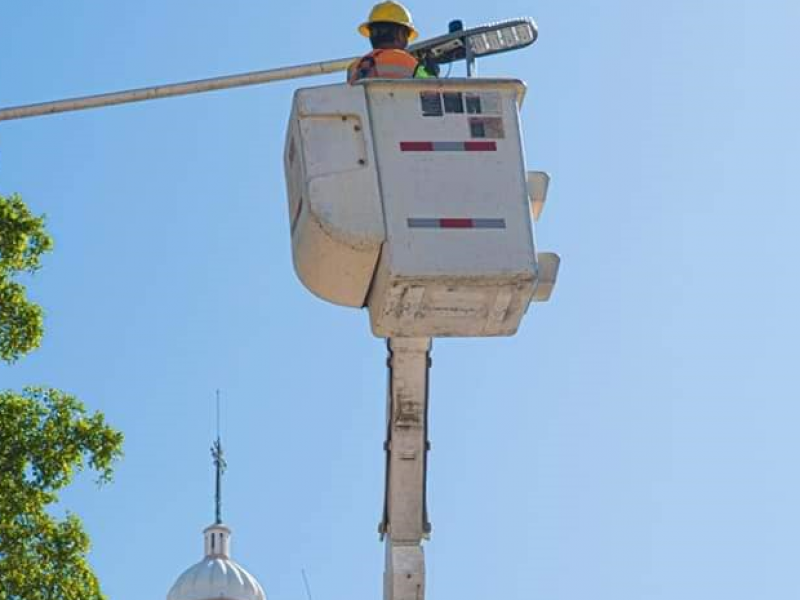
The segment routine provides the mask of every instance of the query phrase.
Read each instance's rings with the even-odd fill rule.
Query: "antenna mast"
[[[222,494],[221,490],[222,476],[227,466],[225,459],[221,442],[220,425],[220,393],[218,389],[216,392],[216,439],[211,448],[211,452],[216,472],[215,503],[215,524],[222,524],[221,512],[222,504]]]
[[[313,600],[310,588],[306,574],[305,569],[301,569],[302,577],[304,582],[305,588],[307,594],[308,600]]]

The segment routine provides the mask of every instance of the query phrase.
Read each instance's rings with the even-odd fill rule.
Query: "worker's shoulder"
[[[380,57],[383,58],[399,60],[409,60],[417,62],[416,57],[405,49],[383,49],[385,50],[373,51],[373,54],[380,51]]]
[[[349,66],[354,67],[366,61],[404,63],[415,64],[419,61],[413,54],[403,49],[375,49],[364,55],[353,60]]]

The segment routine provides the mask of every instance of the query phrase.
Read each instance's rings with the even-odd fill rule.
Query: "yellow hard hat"
[[[409,42],[414,40],[419,35],[413,24],[410,12],[401,4],[392,0],[388,0],[375,5],[371,11],[367,21],[359,26],[358,30],[364,37],[370,37],[369,25],[376,22],[385,22],[394,23],[405,26],[409,29]]]

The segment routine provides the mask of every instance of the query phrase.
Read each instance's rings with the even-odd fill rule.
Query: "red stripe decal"
[[[440,221],[440,228],[473,228],[474,226],[473,220],[469,218],[441,218]]]
[[[434,151],[434,146],[433,142],[411,142],[407,141],[405,142],[400,142],[400,147],[401,151]]]
[[[492,141],[468,141],[464,143],[464,149],[467,151],[497,151],[496,142]]]

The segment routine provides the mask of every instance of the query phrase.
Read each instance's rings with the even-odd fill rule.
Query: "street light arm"
[[[26,118],[101,107],[225,89],[333,73],[345,70],[355,57],[232,75],[180,83],[149,87],[56,101],[0,109],[0,121]]]
[[[347,58],[193,81],[62,100],[0,109],[0,121],[25,118],[107,106],[218,90],[333,73],[345,70],[356,57]],[[465,30],[459,29],[448,34],[413,44],[407,49],[418,58],[430,54],[440,65],[467,58],[469,75],[474,75],[474,58],[523,48],[534,43],[539,35],[535,22],[529,18],[518,18],[480,26]]]

